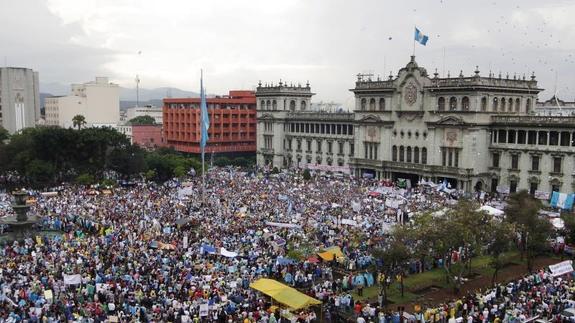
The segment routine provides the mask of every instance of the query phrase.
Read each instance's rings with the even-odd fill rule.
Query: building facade
[[[77,115],[85,116],[86,126],[105,126],[116,127],[120,120],[119,97],[119,85],[109,82],[107,77],[96,77],[95,81],[79,84],[72,84],[70,96],[63,96],[49,97],[45,99],[45,111],[46,125],[53,126],[58,126],[66,128],[73,127],[72,119]]]
[[[5,67],[0,67],[0,125],[10,133],[14,133],[26,127],[34,127],[40,118],[39,80],[37,72],[27,68]]]
[[[207,98],[207,108],[210,122],[209,137],[205,151],[207,153],[255,153],[256,149],[256,99],[253,91],[230,91],[228,96]],[[163,109],[163,118],[164,138],[166,145],[172,147],[178,151],[197,154],[201,153],[200,145],[201,133],[201,124],[200,98],[165,98]]]
[[[534,76],[523,78],[495,75],[482,76],[477,68],[472,75],[440,78],[437,72],[430,76],[413,58],[396,76],[384,80],[372,80],[370,76],[359,75],[354,87],[355,105],[353,113],[337,113],[315,114],[305,110],[312,94],[309,87],[259,86],[256,93],[258,101],[258,165],[270,164],[278,168],[295,167],[329,170],[328,166],[342,163],[353,175],[395,180],[401,178],[409,179],[414,183],[420,180],[447,181],[454,187],[470,192],[479,190],[486,191],[513,192],[524,188],[535,195],[544,196],[553,190],[568,192],[575,190],[575,116],[544,117],[535,115],[535,106],[540,89]],[[325,144],[332,141],[332,159]]]

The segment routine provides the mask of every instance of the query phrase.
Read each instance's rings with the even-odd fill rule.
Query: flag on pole
[[[568,210],[572,209],[574,203],[575,195],[574,193],[570,194],[562,193],[554,191],[551,198],[550,205],[553,207]]]
[[[414,40],[425,46],[429,38],[428,36],[423,34],[416,26],[415,29]]]
[[[200,106],[201,112],[201,139],[200,144],[202,155],[202,159],[204,155],[204,149],[209,138],[208,136],[209,122],[209,118],[207,108],[206,97],[205,90],[203,86],[203,73],[202,71],[201,80],[201,90],[200,94],[201,100]]]

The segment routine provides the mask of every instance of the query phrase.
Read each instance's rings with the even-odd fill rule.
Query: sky
[[[293,84],[310,82],[313,92],[317,93],[312,101],[334,101],[350,107],[353,103],[353,96],[349,89],[354,87],[357,73],[371,73],[386,77],[408,63],[413,50],[414,25],[430,37],[427,46],[416,45],[416,61],[431,74],[437,69],[440,75],[472,75],[477,65],[483,76],[490,72],[523,76],[534,72],[541,87],[546,89],[539,99],[547,99],[557,90],[559,97],[570,100],[575,98],[575,15],[575,0],[362,0],[208,0],[1,0],[0,5],[0,55],[9,66],[26,66],[39,71],[41,83],[67,83],[91,81],[95,76],[109,76],[112,81],[124,87],[135,87],[135,78],[138,74],[143,88],[174,87],[199,92],[200,69],[204,70],[204,82],[209,93],[224,94],[231,89],[254,89],[260,80],[264,83],[278,83],[280,79]]]

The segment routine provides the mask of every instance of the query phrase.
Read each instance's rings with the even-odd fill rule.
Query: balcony
[[[270,148],[260,148],[260,153],[267,155],[273,155],[274,153],[274,149]]]
[[[528,173],[532,175],[541,175],[541,171],[539,170],[528,170]]]

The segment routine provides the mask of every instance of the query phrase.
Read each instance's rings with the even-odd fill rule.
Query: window
[[[332,142],[330,141],[327,142],[328,146],[328,153],[331,154],[332,152]]]
[[[498,111],[498,98],[494,97],[496,98],[493,98],[493,111],[496,112]]]
[[[526,114],[530,113],[531,103],[531,99],[528,98],[526,101],[526,106],[525,113],[528,113]]]
[[[492,156],[492,166],[497,168],[499,167],[499,163],[500,155],[499,153],[493,153]]]
[[[507,142],[511,144],[515,144],[516,140],[516,131],[514,130],[510,130],[509,129],[508,134]]]
[[[442,166],[446,166],[447,162],[447,153],[446,148],[441,148],[442,158]]]
[[[301,144],[302,144],[301,140],[297,140],[297,150],[300,151],[301,151]]]
[[[291,150],[292,148],[292,139],[288,139],[288,150]]]
[[[399,160],[400,162],[404,162],[404,156],[405,158],[404,153],[405,151],[404,146],[400,146],[399,151]]]
[[[535,131],[528,131],[528,144],[533,145],[537,144],[536,143],[537,132]]]
[[[453,153],[452,149],[447,149],[448,151],[448,165],[449,167],[453,166]]]
[[[306,105],[307,107],[306,101],[301,101],[301,110],[306,110]]]
[[[559,133],[556,131],[550,131],[549,134],[549,145],[553,145],[555,146],[559,145]]]
[[[510,183],[510,193],[516,193],[517,191],[517,181],[515,180],[511,180]]]
[[[396,162],[397,160],[397,146],[394,145],[392,148],[392,161]]]
[[[532,156],[532,161],[531,170],[534,171],[539,171],[539,156]]]
[[[310,152],[311,152],[312,148],[312,146],[311,148],[312,144],[311,140],[307,140],[306,142],[307,146],[307,151]]]
[[[384,98],[380,98],[379,101],[379,109],[380,111],[384,111],[385,109],[385,100]]]
[[[538,144],[539,145],[547,145],[547,132],[545,131],[539,131]]]
[[[350,149],[349,155],[352,156],[354,155],[354,143],[349,142],[351,143],[349,143]]]
[[[406,157],[406,161],[409,163],[411,163],[412,157],[412,151],[411,147],[408,146],[406,150],[407,155]]]
[[[469,111],[470,107],[470,105],[469,98],[467,97],[463,97],[462,100],[462,110],[465,111]]]
[[[530,185],[530,189],[529,193],[532,195],[536,195],[535,194],[538,188],[538,183],[534,182],[531,182]]]
[[[268,100],[266,103],[266,108],[267,110],[271,110],[271,101]]]
[[[513,112],[513,100],[514,99],[510,98],[508,100],[508,110],[509,112]]]
[[[507,131],[505,130],[499,130],[498,133],[498,142],[501,143],[506,143]]]
[[[515,112],[520,112],[520,99],[518,98],[516,99],[515,108]]]
[[[485,112],[486,110],[487,112],[487,98],[485,97],[484,96],[481,100],[481,111]]]
[[[556,173],[561,173],[561,169],[562,159],[561,157],[553,157],[553,172]]]
[[[455,97],[451,97],[449,103],[449,107],[450,111],[454,111],[457,110],[457,99]]]
[[[560,192],[560,185],[558,184],[552,184],[551,187],[552,192]]]
[[[265,109],[265,102],[266,101],[262,100],[260,102],[260,109]]]
[[[364,111],[366,110],[366,100],[367,99],[363,98],[361,100],[361,110]]]
[[[319,139],[316,141],[317,153],[320,154],[322,153],[322,141],[323,140]]]
[[[338,154],[343,155],[344,153],[344,144],[343,142],[339,142],[338,145]]]
[[[454,154],[454,167],[458,167],[459,165],[459,150],[455,149]]]
[[[295,111],[296,105],[296,104],[295,100],[291,100],[290,103],[290,111]]]
[[[517,154],[515,154],[511,156],[511,169],[516,170],[518,169],[519,159],[519,155]]]
[[[505,112],[506,106],[506,100],[505,98],[501,98],[501,111],[504,112]]]
[[[520,130],[518,131],[517,140],[518,138],[517,143],[520,144],[525,144],[526,142],[526,132],[524,130]]]
[[[491,192],[496,192],[497,190],[498,183],[498,179],[496,178],[492,178],[491,185]]]
[[[275,110],[277,109],[277,102],[278,101],[274,100],[272,102],[272,109]]]
[[[369,110],[371,111],[375,111],[375,106],[376,102],[374,98],[371,98],[370,101],[369,106]]]
[[[420,148],[416,147],[414,149],[414,163],[419,163],[419,149]]]
[[[560,145],[563,146],[569,146],[570,144],[570,134],[571,133],[563,131],[565,132],[561,132],[560,139]]]
[[[438,110],[440,111],[444,111],[445,109],[445,99],[444,97],[440,97],[438,100]]]
[[[421,151],[421,163],[423,164],[427,164],[427,150],[424,146]]]

